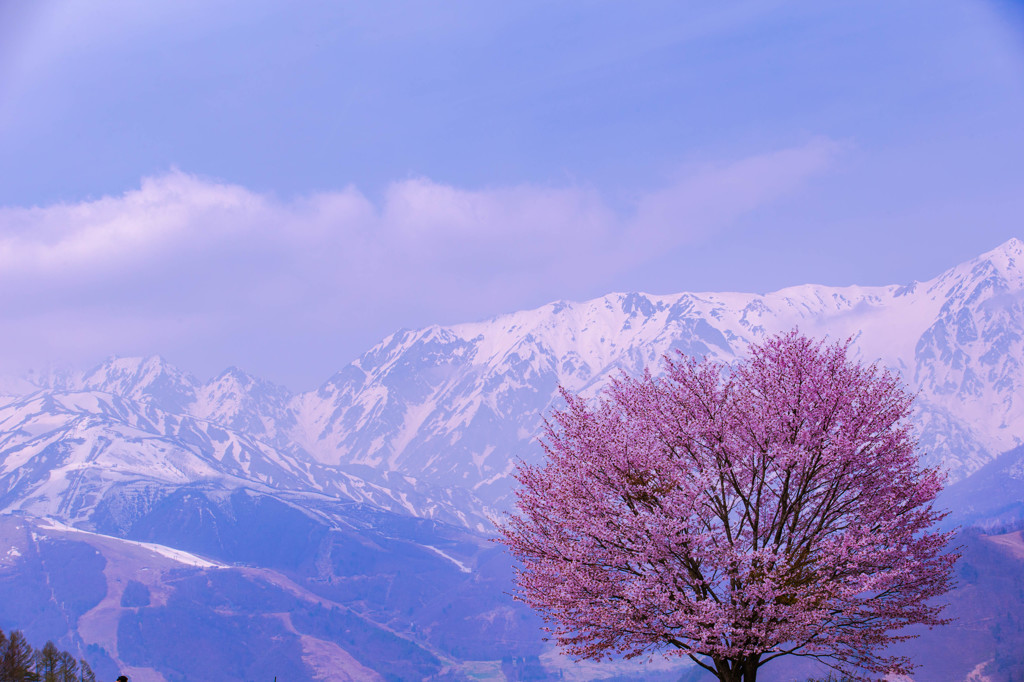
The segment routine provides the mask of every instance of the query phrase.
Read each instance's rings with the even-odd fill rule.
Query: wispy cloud
[[[81,362],[111,353],[162,352],[202,371],[233,362],[282,377],[322,376],[382,334],[402,326],[476,318],[604,287],[613,277],[669,250],[706,238],[744,214],[793,191],[830,165],[838,145],[819,139],[803,146],[687,172],[674,183],[639,196],[631,210],[615,211],[601,195],[587,188],[523,186],[468,190],[417,178],[394,183],[376,203],[354,188],[284,200],[177,171],[145,179],[139,188],[115,197],[35,208],[0,208],[0,314],[6,329],[0,348],[8,365],[49,360]]]

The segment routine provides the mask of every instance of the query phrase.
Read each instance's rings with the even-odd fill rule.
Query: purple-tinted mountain
[[[257,674],[236,660],[260,652],[297,670],[281,679],[316,679],[323,665],[338,665],[353,679],[390,679],[566,675],[581,679],[608,677],[610,668],[571,667],[541,644],[536,618],[508,598],[510,559],[487,541],[492,516],[510,505],[516,461],[536,462],[543,455],[536,438],[561,386],[593,397],[611,374],[656,368],[662,354],[676,352],[731,361],[750,343],[797,326],[807,334],[852,340],[856,354],[898,372],[918,395],[915,417],[926,462],[946,468],[951,485],[939,501],[954,511],[949,523],[990,528],[1024,518],[1024,274],[1024,244],[1013,241],[922,283],[868,287],[798,286],[763,295],[735,293],[613,294],[583,303],[559,302],[481,322],[396,332],[313,390],[299,395],[233,368],[204,383],[158,358],[113,358],[86,372],[51,372],[0,383],[0,464],[0,523],[10,531],[0,629],[22,628],[35,640],[55,639],[64,649],[100,647],[110,661],[168,679],[204,679],[188,662],[160,645],[195,612],[197,633],[222,629],[243,642],[229,654],[204,653],[212,679],[246,679]],[[31,616],[28,595],[63,580],[58,569],[81,562],[103,566],[83,593],[108,595],[71,608],[40,593],[41,615]],[[1013,670],[1012,659],[980,656],[962,654],[955,669]],[[191,578],[151,566],[153,553],[167,552],[190,565]],[[377,657],[394,659],[400,649],[417,671],[383,669]],[[987,562],[1009,561],[1007,540],[998,556],[984,553],[972,565],[984,579]],[[282,619],[283,594],[291,594],[309,615]],[[234,589],[253,596],[247,607],[221,601]],[[644,677],[672,679],[679,671],[646,669]],[[81,625],[102,614],[105,630]]]
[[[509,476],[517,458],[535,462],[542,454],[535,441],[544,415],[556,401],[558,386],[592,395],[611,374],[657,366],[663,353],[679,352],[731,361],[752,341],[798,326],[806,333],[842,340],[850,336],[861,358],[894,369],[919,393],[916,416],[927,463],[944,465],[953,481],[964,478],[1001,453],[1024,441],[1024,244],[1015,240],[925,282],[896,286],[841,288],[805,285],[768,294],[710,293],[672,295],[614,294],[583,303],[560,302],[483,322],[395,333],[335,375],[317,391],[298,396],[292,404],[296,421],[292,438],[326,465],[361,465],[373,481],[385,473],[411,477],[425,490],[461,490],[479,500],[480,510],[506,508],[512,484]]]

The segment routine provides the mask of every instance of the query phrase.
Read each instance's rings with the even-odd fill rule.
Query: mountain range
[[[233,367],[204,383],[158,357],[110,359],[89,370],[36,373],[5,384],[0,402],[0,507],[8,536],[50,539],[12,545],[7,578],[15,582],[26,556],[44,556],[46,542],[105,561],[142,552],[139,542],[189,553],[188,572],[234,576],[256,594],[271,584],[305,604],[344,614],[424,652],[423,676],[466,675],[468,660],[496,660],[517,675],[571,674],[567,668],[533,660],[544,652],[534,617],[503,595],[509,574],[507,558],[487,542],[492,519],[512,504],[514,465],[543,457],[536,438],[562,387],[591,397],[616,373],[658,370],[661,356],[675,352],[730,361],[742,356],[748,344],[795,327],[810,335],[850,341],[858,358],[897,371],[917,396],[914,417],[925,462],[946,469],[955,521],[971,524],[1004,524],[1024,517],[1024,470],[1018,448],[1024,439],[1024,244],[1015,239],[926,281],[901,285],[832,287],[806,284],[770,293],[612,294],[582,303],[561,301],[479,322],[401,331],[389,336],[312,391],[296,394]],[[144,625],[107,624],[105,637],[88,638],[75,623],[104,607],[132,581],[171,600],[175,593],[134,573],[117,584],[104,567],[105,597],[41,628],[35,637],[64,638],[65,646],[101,647],[111,662],[133,663],[138,674],[201,679],[162,660],[120,656],[121,635],[143,637]],[[368,655],[287,625],[273,637],[295,637],[289,665],[305,665],[310,680],[319,673],[311,662],[335,645],[356,662]],[[425,584],[405,566],[419,563],[448,589],[448,609],[412,595]],[[105,610],[122,624],[154,605]],[[362,662],[352,667],[352,680],[390,675]],[[451,610],[455,594],[471,595],[479,610]],[[374,580],[409,596],[406,601],[375,593]],[[0,627],[33,628],[13,620],[0,609]],[[441,643],[461,638],[471,654]],[[484,639],[509,643],[507,656]]]

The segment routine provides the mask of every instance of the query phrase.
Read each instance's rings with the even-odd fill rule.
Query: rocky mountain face
[[[432,487],[470,492],[486,508],[502,508],[509,503],[510,473],[518,457],[535,462],[541,455],[535,440],[544,416],[557,401],[557,387],[593,395],[609,376],[621,371],[640,373],[645,366],[657,367],[663,354],[676,352],[731,361],[743,353],[748,343],[797,327],[808,334],[840,340],[850,337],[860,358],[898,371],[918,396],[916,418],[927,462],[945,466],[952,481],[960,480],[1024,439],[1024,243],[1015,240],[929,280],[903,286],[831,288],[807,284],[764,295],[729,293],[688,293],[677,295],[614,294],[583,303],[558,302],[484,322],[395,333],[335,375],[317,391],[296,397],[292,405],[295,421],[291,437],[323,464],[364,465],[367,476],[395,471]]]
[[[749,343],[797,327],[809,335],[852,340],[858,356],[899,372],[918,396],[915,416],[927,462],[944,465],[953,484],[944,495],[956,523],[993,526],[1024,519],[1024,243],[1014,240],[925,282],[879,287],[798,286],[764,295],[734,293],[614,294],[583,303],[560,302],[482,322],[394,333],[316,389],[299,395],[233,368],[204,383],[158,358],[114,358],[86,372],[50,373],[0,385],[0,472],[0,629],[22,628],[36,640],[53,639],[69,650],[97,653],[101,662],[138,671],[134,679],[204,679],[208,668],[211,679],[255,679],[258,671],[234,663],[263,656],[260,670],[290,669],[281,679],[323,679],[323,670],[336,668],[352,679],[546,679],[597,679],[608,671],[565,667],[542,645],[536,619],[509,598],[509,558],[487,540],[491,516],[510,505],[515,462],[543,456],[536,438],[562,387],[593,397],[611,374],[657,369],[662,354],[677,352],[732,362]],[[229,656],[209,650],[192,657],[165,645],[175,628],[200,627],[237,634],[240,648]],[[998,546],[1008,576],[1017,571],[1019,536],[1009,532]],[[643,679],[678,679],[679,669],[643,671]],[[67,582],[84,591],[80,603],[57,594]],[[171,564],[154,563],[153,552],[170,552]],[[964,596],[964,609],[980,602]],[[397,660],[415,668],[389,668]]]
[[[663,354],[676,352],[731,361],[743,353],[748,343],[797,327],[811,335],[853,340],[858,356],[898,371],[918,395],[916,417],[927,462],[944,466],[954,483],[1024,440],[1024,243],[1014,240],[925,282],[878,287],[797,286],[768,294],[688,293],[677,295],[613,294],[583,303],[560,302],[482,322],[397,332],[345,367],[315,391],[297,395],[232,367],[205,384],[157,358],[114,358],[89,371],[36,379],[35,391],[0,401],[0,506],[86,523],[98,499],[144,487],[143,498],[196,480],[218,481],[229,489],[244,483],[293,494],[327,495],[489,531],[488,516],[509,506],[513,484],[511,474],[518,459],[537,462],[542,452],[535,440],[547,412],[558,402],[558,386],[593,396],[611,374],[657,368]]]
[[[403,478],[377,477],[387,485],[371,482],[338,467],[320,463],[288,439],[275,436],[275,430],[285,428],[294,417],[280,399],[292,400],[284,390],[231,370],[203,385],[157,358],[113,360],[79,377],[64,377],[60,385],[0,400],[0,509],[60,519],[89,528],[99,505],[139,513],[180,488],[197,484],[225,490],[244,488],[285,496],[307,506],[322,498],[364,503],[409,513],[419,510],[464,525],[466,515],[451,513],[453,496],[442,493],[437,498],[448,502],[444,510]]]

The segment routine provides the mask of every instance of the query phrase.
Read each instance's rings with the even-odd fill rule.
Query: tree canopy
[[[754,681],[760,666],[783,655],[812,657],[851,677],[912,671],[911,661],[886,653],[885,646],[908,637],[901,629],[912,624],[939,625],[945,622],[934,599],[948,590],[955,554],[943,551],[951,535],[933,529],[944,515],[932,506],[944,478],[936,468],[921,467],[909,418],[912,399],[892,373],[850,359],[850,343],[827,345],[793,331],[751,346],[746,357],[732,366],[678,355],[665,358],[664,375],[615,379],[594,402],[563,391],[566,408],[552,412],[542,442],[547,456],[543,465],[518,467],[518,510],[500,527],[505,543],[520,561],[517,596],[542,612],[559,644],[578,657],[599,659],[615,653],[631,657],[653,652],[687,656],[726,682]]]
[[[0,629],[0,682],[96,682],[95,676],[89,664],[83,659],[76,660],[70,652],[59,650],[53,642],[49,641],[38,651],[34,650],[20,630],[13,630],[8,637]]]

